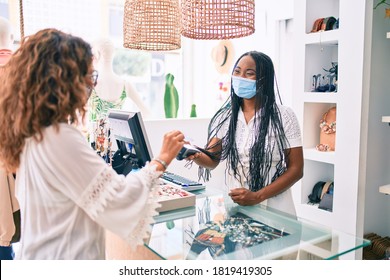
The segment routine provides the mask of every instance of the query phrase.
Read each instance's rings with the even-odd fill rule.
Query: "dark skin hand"
[[[256,193],[249,190],[245,188],[235,188],[230,191],[228,195],[230,196],[233,201],[234,202],[240,205],[244,206],[248,206],[258,204],[258,199]]]
[[[290,148],[287,158],[287,170],[275,181],[256,192],[253,192],[245,188],[240,187],[233,189],[229,192],[229,195],[235,203],[243,206],[247,206],[254,205],[260,203],[265,200],[281,193],[293,185],[293,184],[303,177],[303,158],[302,147]]]

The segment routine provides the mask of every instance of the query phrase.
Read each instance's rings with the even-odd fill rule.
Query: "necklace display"
[[[325,152],[334,151],[335,149],[336,127],[336,107],[332,107],[325,112],[319,122],[320,132],[320,143],[316,145],[316,150],[318,151]]]
[[[89,99],[89,120],[91,128],[91,136],[89,140],[93,149],[111,166],[113,156],[112,145],[110,134],[110,130],[107,119],[107,114],[110,109],[117,109],[121,108],[123,104],[126,97],[126,93],[127,92],[123,91],[119,99],[113,102],[104,100],[100,98],[94,89]]]
[[[278,230],[263,223],[255,220],[241,213],[237,213],[229,217],[222,223],[213,222],[209,220],[203,225],[203,229],[199,230],[196,235],[192,230],[186,230],[186,232],[192,239],[191,247],[190,251],[198,253],[198,252],[207,248],[213,256],[217,257],[224,253],[230,253],[234,251],[237,245],[240,245],[236,248],[249,247],[261,244],[265,242],[280,238],[281,238],[290,234],[284,231],[284,229]]]
[[[91,139],[91,145],[99,156],[100,156],[110,165],[111,165],[113,156],[112,149],[112,143],[110,135],[110,131],[107,120],[106,118],[99,119],[101,120],[95,122],[95,126],[93,129],[93,139]]]
[[[321,120],[319,125],[322,131],[326,134],[331,134],[336,132],[336,121],[334,121],[329,124],[326,119],[329,112],[328,110],[324,115],[322,119]]]

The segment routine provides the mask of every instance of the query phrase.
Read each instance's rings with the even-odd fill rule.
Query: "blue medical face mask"
[[[250,99],[256,95],[256,81],[254,80],[239,77],[235,76],[232,76],[232,86],[234,91],[237,96],[242,98],[249,99]]]

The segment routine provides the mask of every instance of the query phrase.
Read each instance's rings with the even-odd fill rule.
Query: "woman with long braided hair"
[[[274,90],[275,76],[274,67],[271,59],[262,52],[252,51],[243,54],[238,60],[233,68],[231,93],[230,97],[214,116],[209,125],[208,138],[206,148],[201,152],[186,158],[199,165],[200,176],[208,180],[210,173],[221,161],[226,161],[225,181],[229,191],[229,195],[234,202],[240,205],[254,205],[266,201],[269,206],[295,215],[295,209],[290,188],[303,177],[303,153],[302,149],[300,127],[294,112],[288,107],[276,104],[275,89]]]

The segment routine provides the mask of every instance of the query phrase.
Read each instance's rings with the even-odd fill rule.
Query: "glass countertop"
[[[293,216],[262,205],[250,206],[239,206],[230,202],[230,198],[226,197],[219,190],[207,188],[208,189],[196,193],[196,205],[162,213],[154,218],[156,222],[153,226],[150,239],[145,245],[163,259],[188,260],[227,259],[342,259],[355,259],[355,251],[366,246],[370,245],[370,241],[300,220]]]

